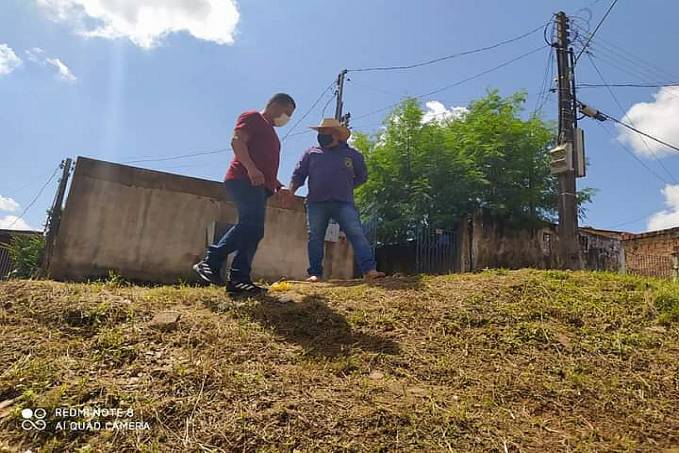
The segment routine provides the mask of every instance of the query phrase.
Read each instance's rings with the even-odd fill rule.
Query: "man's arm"
[[[250,137],[249,132],[243,128],[238,128],[234,130],[233,138],[231,142],[232,148],[239,162],[241,162],[246,169],[249,177],[253,185],[260,185],[264,183],[264,174],[259,170],[251,159],[247,145]]]
[[[367,181],[368,176],[368,172],[364,157],[360,152],[354,150],[353,157],[352,157],[354,165],[355,173],[353,185],[354,188],[359,186],[363,184]]]
[[[297,164],[293,172],[289,186],[289,189],[292,195],[299,189],[299,187],[303,186],[308,176],[309,158],[309,153],[305,152],[302,157]]]

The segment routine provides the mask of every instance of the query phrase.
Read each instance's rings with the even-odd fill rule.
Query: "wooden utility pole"
[[[559,219],[559,237],[562,266],[567,269],[581,269],[581,264],[578,237],[578,210],[576,181],[577,157],[575,151],[575,133],[577,125],[576,104],[574,88],[573,57],[573,51],[570,47],[569,32],[569,20],[564,12],[559,12],[556,16],[556,41],[555,45],[558,71],[558,86],[559,126],[558,144],[564,146],[569,164],[566,170],[559,173],[559,199],[558,203]]]
[[[54,243],[60,223],[64,198],[73,159],[67,158],[60,165],[63,171],[62,176],[59,181],[59,185],[56,193],[54,202],[50,210],[45,233],[45,246],[42,259],[41,275],[46,276],[48,272],[49,262],[54,249]]]

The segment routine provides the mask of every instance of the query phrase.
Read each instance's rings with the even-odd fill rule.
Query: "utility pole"
[[[335,118],[346,126],[348,126],[350,114],[343,115],[343,95],[345,78],[348,71],[344,68],[338,75],[336,83],[336,103]],[[328,275],[332,274],[336,245],[334,241],[325,241],[326,245],[326,251],[327,263],[323,266],[327,268]],[[331,224],[335,221],[331,219]]]
[[[343,92],[346,75],[348,71],[345,69],[339,73],[337,80],[336,101],[336,107],[335,118],[341,122],[344,122],[346,126],[348,126],[349,114],[343,116]]]
[[[49,263],[54,247],[54,243],[60,223],[64,198],[72,163],[72,159],[68,158],[61,162],[60,166],[63,170],[53,205],[50,210],[46,226],[45,241],[45,246],[42,260],[41,275],[45,276],[48,272]]]
[[[578,165],[575,147],[577,121],[575,92],[574,91],[573,51],[570,47],[569,32],[569,19],[562,10],[556,16],[556,41],[555,45],[558,71],[558,90],[559,124],[558,144],[561,148],[567,163],[563,170],[558,172],[559,188],[559,199],[558,203],[559,219],[559,237],[562,266],[567,269],[581,269],[581,265],[578,235],[578,207],[576,191],[576,171]]]

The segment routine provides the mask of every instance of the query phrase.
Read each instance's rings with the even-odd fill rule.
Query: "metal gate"
[[[376,250],[377,244],[377,229],[378,223],[377,219],[373,217],[366,221],[362,222],[363,229],[367,239],[370,245],[374,255]]]
[[[416,259],[415,265],[417,273],[436,274],[445,274],[457,272],[457,243],[455,231],[436,228],[420,227],[417,231],[415,245],[415,251]]]
[[[378,261],[378,266],[388,272],[424,273],[429,274],[443,274],[459,272],[457,237],[455,230],[451,229],[440,229],[421,226],[417,228],[412,239],[399,244],[378,244],[379,222],[375,217],[364,220],[363,225],[366,236]]]
[[[1,246],[5,244],[0,244],[0,280],[6,279],[8,275],[13,269],[13,264],[8,251]]]

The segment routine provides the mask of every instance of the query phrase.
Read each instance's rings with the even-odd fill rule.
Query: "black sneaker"
[[[251,282],[243,281],[229,281],[226,286],[226,290],[228,294],[235,295],[261,295],[266,293],[267,289],[255,285]]]
[[[217,285],[222,285],[223,281],[218,271],[216,271],[208,265],[206,261],[203,260],[193,266],[194,271],[205,281]]]

